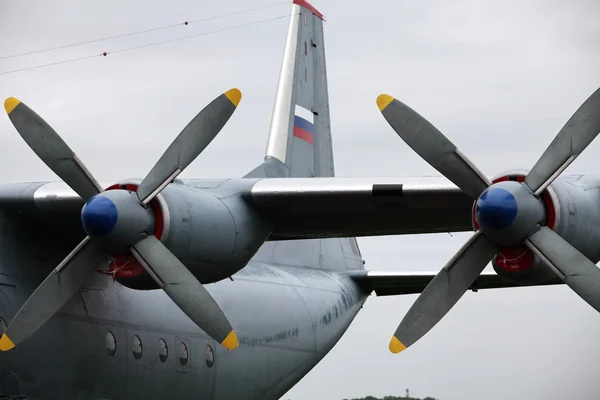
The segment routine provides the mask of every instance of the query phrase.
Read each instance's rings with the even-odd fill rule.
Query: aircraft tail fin
[[[248,175],[255,175],[297,177],[334,177],[334,164],[333,160],[324,43],[323,26],[324,16],[306,0],[293,0],[292,12],[289,26],[270,129],[265,160],[264,164]]]
[[[334,167],[325,58],[323,26],[324,16],[306,0],[293,0],[292,13],[289,25],[264,162],[245,176],[254,178],[295,177],[334,177]],[[355,238],[329,238],[316,240],[312,239],[282,240],[268,242],[263,245],[254,259],[277,265],[291,265],[335,271],[363,268]]]

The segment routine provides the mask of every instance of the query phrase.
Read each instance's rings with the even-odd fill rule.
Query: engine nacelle
[[[227,196],[220,198],[211,192],[175,184],[168,187],[162,194],[168,206],[170,220],[164,243],[188,268],[202,283],[215,282],[230,276],[244,267],[269,236],[272,228],[257,211],[238,195]]]
[[[546,211],[546,225],[566,240],[594,263],[600,261],[600,199],[598,187],[588,187],[585,183],[571,182],[556,180],[541,195]],[[517,284],[529,284],[542,283],[554,276],[553,272],[538,258],[526,246],[515,248],[501,248],[498,254],[492,259],[492,264],[497,274],[508,280]],[[504,174],[493,181],[509,180],[524,181],[526,174],[521,172]],[[474,228],[479,229],[474,218]]]
[[[155,212],[157,228],[155,234],[190,271],[202,283],[212,283],[229,277],[244,267],[268,237],[271,231],[270,225],[243,199],[238,195],[218,196],[211,190],[202,190],[176,183],[167,186],[150,205]],[[158,287],[130,254],[113,255],[112,262],[128,266],[124,269],[112,267],[116,279],[125,286],[137,289],[152,289]],[[236,193],[233,189],[227,193]]]

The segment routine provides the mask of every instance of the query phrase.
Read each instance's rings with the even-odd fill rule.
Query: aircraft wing
[[[273,224],[272,240],[299,239],[340,236],[370,236],[446,232],[469,231],[473,229],[471,219],[473,201],[452,183],[444,178],[430,177],[412,178],[272,178],[260,180],[252,186],[248,198]]]
[[[376,271],[365,270],[349,272],[351,277],[364,291],[369,293],[373,291],[379,296],[399,295],[421,293],[433,278],[436,276],[437,272]],[[530,284],[518,285],[511,283],[498,275],[493,271],[484,271],[480,275],[469,289],[475,291],[482,289],[491,289],[530,286],[541,286],[563,284],[561,280],[555,277],[541,284],[530,285]]]
[[[473,202],[456,186],[444,178],[430,177],[412,178],[281,178],[214,180],[183,180],[178,183],[210,192],[219,197],[240,195],[271,222],[273,229],[269,240],[277,240],[409,234],[466,231],[472,230],[471,215]],[[29,223],[48,228],[55,232],[58,225],[63,228],[60,233],[67,232],[82,236],[80,217],[83,200],[63,182],[38,182],[0,185],[0,207],[29,219]]]

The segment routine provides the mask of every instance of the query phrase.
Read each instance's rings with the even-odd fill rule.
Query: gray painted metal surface
[[[66,182],[85,200],[99,193],[102,189],[76,155],[47,122],[25,104],[14,98],[10,98],[5,101],[5,108],[11,121],[21,136],[30,147],[46,164],[51,169]]]
[[[596,137],[600,132],[600,113],[597,112],[600,108],[600,89],[597,89],[579,108],[560,131],[534,166],[527,177],[526,182],[535,193],[538,194],[566,169],[574,160]]]
[[[427,120],[402,102],[387,95],[380,95],[377,100],[381,113],[397,134],[418,154],[433,167],[453,182],[472,198],[475,199],[489,186],[490,182],[455,145]]]
[[[237,337],[218,306],[196,278],[160,240],[164,229],[162,203],[151,203],[208,145],[232,115],[241,99],[241,92],[237,89],[231,89],[220,96],[203,109],[181,132],[138,186],[128,185],[112,186],[101,192],[98,183],[55,131],[32,110],[13,97],[5,100],[5,108],[14,126],[36,154],[86,201],[81,210],[81,225],[87,236],[30,296],[0,338],[0,351],[9,351],[33,334],[64,306],[65,302],[87,283],[91,271],[108,256],[112,259],[121,259],[132,253],[147,275],[143,275],[141,270],[128,268],[124,277],[138,277],[133,286],[151,288],[138,281],[150,278],[170,295],[171,299],[183,309],[188,316],[229,350],[238,346]],[[227,236],[245,249],[236,251],[238,260],[243,251],[244,263],[238,265],[235,271],[243,267],[264,239],[264,235],[259,235],[256,241],[244,234],[245,228],[230,227],[220,234],[212,236],[217,252],[231,256],[227,248],[222,246],[222,236]],[[226,207],[232,215],[240,215],[248,227],[257,227],[261,218],[249,212],[245,215],[246,209]],[[221,227],[222,220],[211,214],[212,221],[201,221],[212,227]],[[128,263],[118,267],[113,261],[111,273],[119,274]],[[207,242],[206,237],[196,236],[194,242]],[[192,203],[187,203],[190,214],[195,214]],[[199,208],[205,211],[207,202],[200,202]],[[88,188],[96,188],[95,193],[88,192]],[[255,243],[251,248],[247,241]],[[240,230],[242,239],[238,241]],[[184,289],[184,284],[192,285]],[[189,223],[191,218],[183,219]],[[213,316],[216,320],[208,321]]]
[[[48,276],[35,291],[35,295],[27,300],[15,318],[11,320],[8,328],[5,333],[10,339],[10,346],[18,345],[36,331],[52,317],[57,309],[61,308],[78,292],[80,287],[88,283],[98,266],[98,259],[106,258],[106,252],[101,249],[98,244],[86,237]]]
[[[500,180],[489,182],[477,167],[462,154],[442,133],[416,112],[389,95],[382,94],[376,99],[380,111],[396,133],[426,161],[458,186],[475,201],[472,218],[476,234],[432,281],[419,297],[401,323],[390,343],[390,350],[395,353],[405,350],[436,324],[468,288],[487,263],[486,255],[495,256],[493,261],[494,269],[508,275],[515,270],[533,271],[542,264],[549,269],[549,273],[537,275],[534,279],[547,279],[552,272],[596,310],[600,310],[600,271],[595,264],[597,260],[594,253],[590,259],[556,232],[561,226],[556,220],[557,202],[565,204],[560,197],[545,191],[572,161],[587,147],[600,131],[600,88],[576,111],[528,174],[523,176],[505,176]],[[597,245],[596,237],[584,237],[575,227],[577,237],[586,245]],[[590,200],[593,196],[581,192],[577,197]],[[574,206],[567,201],[570,214],[575,215]],[[512,281],[524,278],[513,275]]]
[[[158,290],[142,291],[132,290],[112,282],[110,277],[99,275],[54,318],[27,341],[10,352],[0,354],[0,376],[15,372],[31,398],[138,398],[224,399],[233,398],[278,398],[316,364],[339,339],[360,308],[366,296],[348,277],[339,277],[327,270],[314,270],[293,266],[272,266],[259,262],[253,262],[230,279],[206,286],[229,318],[239,337],[240,347],[230,353],[196,327],[165,294]],[[16,259],[0,254],[0,275],[17,283],[9,302],[19,305],[56,261],[56,252],[49,262],[34,262],[37,253],[52,257],[51,247],[57,247],[53,240],[41,246],[31,239],[12,231],[10,240],[19,240],[24,257],[22,264],[15,264]],[[159,359],[159,339],[164,339],[168,346],[168,358],[164,362]],[[115,337],[116,350],[113,356],[108,354],[106,336],[109,332]],[[142,355],[138,360],[134,354],[134,334],[142,340]],[[188,363],[181,365],[181,342],[187,346]],[[0,316],[9,320],[14,310],[2,305]],[[211,347],[215,362],[210,368],[207,364],[207,346]],[[340,262],[325,255],[324,264]],[[10,275],[8,265],[16,266],[18,273]],[[61,368],[49,368],[47,363],[60,364]],[[4,227],[10,223],[8,217],[2,220]]]
[[[138,187],[137,194],[142,204],[146,205],[169,183],[173,181],[212,141],[221,130],[236,109],[241,98],[241,92],[237,89],[232,89],[220,95],[195,116],[182,131],[160,158]]]
[[[331,135],[323,27],[323,20],[314,15],[310,9],[293,4],[292,13],[286,43],[267,148],[266,157],[276,159],[283,163],[288,171],[284,176],[297,177],[334,176],[334,168]],[[298,118],[302,119],[299,124]],[[299,132],[300,127],[303,131]]]
[[[300,6],[293,4],[288,30],[279,80],[278,88],[276,94],[274,111],[273,111],[268,141],[267,146],[266,157],[273,158],[281,162],[286,160],[289,133],[290,115],[293,115],[292,102],[292,98],[294,87],[294,77],[296,69],[299,25],[300,17]]]
[[[417,341],[439,322],[464,294],[481,273],[497,250],[496,246],[478,230],[469,240],[441,270],[422,292],[410,309],[394,333],[394,337],[398,339],[404,347],[409,347]]]
[[[179,307],[185,314],[210,336],[222,344],[232,333],[232,327],[219,306],[204,287],[190,271],[154,236],[151,235],[133,246],[132,253],[152,278]],[[230,338],[235,344],[237,340],[234,335]]]
[[[532,235],[529,240],[528,245],[552,270],[566,284],[598,311],[600,311],[600,298],[597,293],[600,293],[600,269],[592,262],[570,244],[564,240],[555,232],[547,227],[542,227],[540,230]]]

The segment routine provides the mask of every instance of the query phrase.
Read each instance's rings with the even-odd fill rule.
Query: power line
[[[71,59],[55,62],[44,64],[23,68],[1,72],[0,71],[0,75],[3,75],[13,73],[30,70],[56,65],[72,62],[91,58],[96,57],[102,56],[104,54],[97,54],[93,55],[87,56]]]
[[[137,49],[173,42],[186,39],[230,30],[239,28],[258,24],[281,19],[290,16],[290,14],[286,14],[280,16],[262,20],[260,20],[231,27],[224,28],[203,32],[182,37],[179,38],[169,39],[157,42],[136,46],[114,51],[109,53],[105,53],[101,55],[114,54]]]
[[[184,25],[185,26],[194,23],[206,21],[225,17],[273,7],[285,4],[289,4],[288,0],[266,5],[247,9],[218,15],[214,16],[191,20],[180,23],[131,32],[123,34],[85,41],[49,48],[37,50],[0,57],[0,60],[13,58],[46,52],[83,45],[109,40],[141,34],[156,31],[168,29]]]
[[[100,54],[97,54],[81,57],[55,62],[37,65],[8,71],[0,72],[0,75],[4,75],[19,72],[41,68],[61,64],[87,59],[91,58],[104,56],[144,48],[187,39],[235,29],[281,19],[290,16],[290,14],[256,21],[230,27],[213,30],[171,39],[130,47],[110,52],[104,52]]]

